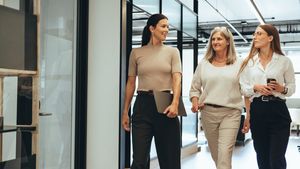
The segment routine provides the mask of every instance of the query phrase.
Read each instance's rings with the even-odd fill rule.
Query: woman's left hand
[[[268,83],[268,86],[272,88],[274,92],[275,91],[280,93],[284,91],[284,86],[281,85],[275,81],[271,81],[273,82]]]
[[[243,127],[241,131],[243,132],[241,133],[248,133],[250,128],[250,118],[246,117],[246,119],[244,121]]]
[[[178,105],[170,104],[172,105],[168,106],[164,112],[165,115],[166,113],[166,116],[170,118],[173,118],[177,117],[178,113]]]

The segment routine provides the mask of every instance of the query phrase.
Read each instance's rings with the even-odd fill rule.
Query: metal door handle
[[[40,111],[39,116],[52,116],[52,113],[41,112]]]

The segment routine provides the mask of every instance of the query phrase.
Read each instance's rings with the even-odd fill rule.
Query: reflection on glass
[[[192,11],[187,8],[188,7],[183,6],[183,32],[184,32],[189,35],[195,38],[197,38],[197,16]]]
[[[17,98],[18,94],[17,92],[18,78],[16,77],[4,77],[3,80],[3,108],[4,126],[11,125],[16,125],[17,123],[17,109],[16,111],[17,103]],[[7,132],[2,135],[2,161],[12,160],[16,158],[16,145],[17,143],[16,132]]]
[[[180,1],[186,6],[190,9],[193,10],[194,4],[194,0],[178,0]]]
[[[168,17],[169,24],[173,26],[178,30],[181,30],[180,24],[181,16],[181,4],[176,1],[172,0],[165,0],[163,1],[162,2],[162,13]]]
[[[73,0],[62,1],[60,0],[50,0],[46,1],[41,1],[41,40],[40,85],[41,112],[52,113],[52,116],[40,116],[40,145],[47,145],[45,146],[40,146],[40,159],[39,168],[44,169],[71,169],[73,163],[72,158],[73,138],[72,134],[73,118],[73,108],[72,104],[73,96],[73,83],[74,85],[73,73],[75,56],[74,52],[74,30],[76,17],[74,15],[76,11],[74,8],[77,1]]]
[[[134,5],[151,14],[159,13],[159,0],[150,0],[152,1],[146,0],[133,0],[133,5]]]

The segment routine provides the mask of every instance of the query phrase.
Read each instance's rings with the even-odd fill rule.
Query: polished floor
[[[251,139],[248,139],[245,144],[246,145],[242,145],[236,146],[234,151],[232,163],[232,169],[258,169],[257,165],[256,164],[256,156],[253,147],[253,143]],[[182,169],[215,169],[215,166],[212,160],[208,149],[206,144],[202,144],[204,145],[201,145],[201,151],[198,153],[192,155],[183,159],[182,162]],[[297,146],[300,145],[300,137],[295,135],[296,134],[292,134],[290,138],[286,155],[287,163],[288,166],[287,169],[299,169],[300,163],[300,153]]]
[[[247,136],[247,140],[243,146],[242,144],[235,146],[232,162],[232,169],[258,169],[256,161],[256,155],[253,147],[253,143],[251,139],[250,134]],[[206,141],[203,133],[199,133],[199,143],[201,146],[201,151],[195,154],[189,156],[182,159],[182,169],[216,169],[208,148],[204,141]],[[288,147],[286,154],[287,164],[287,169],[299,169],[300,161],[300,153],[297,146],[300,146],[300,136],[297,136],[295,132],[293,132],[290,137]],[[155,165],[149,167],[152,169],[160,169],[157,163],[153,164]]]

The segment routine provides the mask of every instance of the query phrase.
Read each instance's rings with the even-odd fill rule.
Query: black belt
[[[215,104],[205,103],[205,105],[210,106],[215,108],[219,108],[224,107],[226,106],[223,106]]]
[[[260,101],[267,102],[272,101],[270,102],[274,101],[272,102],[276,101],[283,102],[287,101],[284,99],[282,99],[278,97],[276,97],[272,95],[268,96],[263,96],[257,97],[252,100],[256,101]]]
[[[144,91],[140,90],[136,92],[139,94],[142,95],[153,95],[153,90]],[[161,92],[171,93],[171,91],[169,90],[165,90]]]

